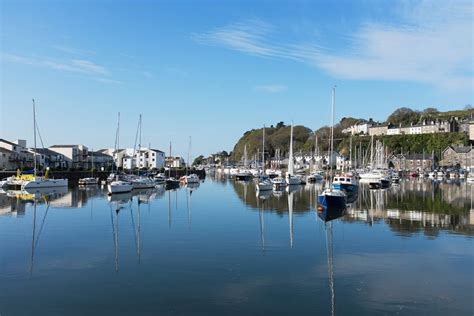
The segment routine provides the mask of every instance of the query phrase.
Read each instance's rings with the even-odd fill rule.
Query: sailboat
[[[267,176],[263,176],[259,179],[259,180],[256,186],[257,191],[267,191],[272,190],[273,186],[272,180]],[[262,148],[262,167],[263,169],[262,174],[264,175],[265,173],[265,126],[263,127]]]
[[[94,163],[93,156],[94,158],[93,151],[92,149],[91,151],[91,176],[89,177],[79,179],[78,182],[79,185],[97,185],[99,181],[99,178],[95,177],[94,176]]]
[[[345,210],[346,208],[347,197],[345,192],[332,186],[333,168],[331,161],[330,162],[330,183],[329,188],[325,189],[322,193],[318,195],[318,211],[327,211],[336,212],[340,210]],[[334,121],[335,99],[335,88],[334,86],[332,93],[331,129],[330,148],[330,161],[333,156],[334,144]]]
[[[140,163],[141,161],[141,145],[142,123],[142,117],[140,113],[138,126],[137,130],[137,134],[139,132],[138,154],[134,152],[134,156],[136,160],[136,166],[138,170],[137,172],[137,176],[133,177],[130,177],[130,181],[132,185],[133,189],[147,189],[154,188],[156,184],[155,184],[154,180],[148,177],[139,175],[139,171],[141,167]],[[134,149],[135,151],[135,146]]]
[[[49,176],[49,167],[48,167],[44,176],[43,177],[37,176],[36,138],[37,125],[36,121],[35,102],[33,98],[33,104],[34,140],[34,174],[26,180],[22,182],[21,187],[22,190],[29,189],[43,188],[58,187],[67,187],[68,183],[68,179],[50,179]]]
[[[111,177],[111,182],[107,185],[109,195],[114,194],[131,192],[133,188],[132,184],[126,181],[123,181],[119,179],[118,173],[116,174],[112,173],[110,177]],[[114,154],[114,160],[117,161],[117,154],[119,146],[119,139],[120,117],[120,113],[118,113],[118,121],[116,134],[116,138]],[[112,179],[115,178],[115,180]]]
[[[172,165],[173,163],[171,162],[168,168],[168,177],[165,181],[165,186],[166,190],[175,189],[179,187],[179,183],[181,183],[175,177],[171,177],[171,171]],[[169,153],[170,151],[170,159],[172,159],[172,144],[170,141]]]
[[[199,183],[200,180],[198,175],[193,173],[188,175],[188,166],[192,165],[191,164],[190,156],[191,144],[191,136],[189,137],[188,156],[188,161],[186,165],[186,175],[182,177],[181,178],[180,180],[184,183]]]
[[[293,146],[293,124],[291,125],[290,140],[289,157],[288,166],[288,170],[285,179],[286,184],[289,185],[297,185],[301,184],[301,179],[297,176],[294,175],[294,167]]]
[[[235,176],[236,176],[236,180],[245,181],[246,181],[252,178],[253,176],[251,172],[247,169],[248,167],[248,166],[247,145],[245,143],[244,150],[244,166],[241,170],[240,168],[239,171]]]

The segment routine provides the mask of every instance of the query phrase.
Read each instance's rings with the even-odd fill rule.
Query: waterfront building
[[[442,158],[440,162],[440,166],[450,167],[454,167],[458,166],[464,169],[469,169],[472,164],[472,148],[468,146],[448,146],[442,153]]]
[[[36,161],[38,165],[38,169],[45,169],[49,167],[54,169],[63,168],[67,168],[70,166],[71,160],[62,154],[52,150],[45,148],[36,148]],[[35,150],[34,148],[29,148],[28,150],[34,157]]]
[[[393,164],[393,168],[397,171],[424,171],[433,170],[436,166],[436,161],[433,155],[429,154],[399,154],[393,155],[388,160]]]
[[[8,166],[8,170],[15,170],[19,168],[28,167],[33,167],[33,154],[29,153],[26,147],[26,140],[16,140],[15,142],[11,142],[7,140],[0,138],[0,147],[9,151],[9,152],[4,151],[5,157],[8,156],[9,161]]]
[[[160,169],[164,167],[165,163],[165,156],[163,151],[156,149],[143,148],[139,151],[132,148],[126,148],[118,151],[116,157],[117,161],[116,162],[118,167],[127,170],[132,170],[136,168],[152,170],[150,169]]]
[[[114,164],[114,160],[112,156],[101,151],[89,151],[88,164],[88,169],[92,168],[96,170],[101,170],[102,168],[107,169],[111,168]]]
[[[168,168],[184,168],[185,166],[185,162],[183,158],[179,156],[169,156],[165,158],[165,166]]]
[[[85,145],[79,144],[75,145],[53,145],[48,148],[53,151],[63,155],[67,159],[68,163],[68,168],[73,168],[77,169],[81,168],[86,169],[88,168],[88,158],[89,154],[88,149]]]

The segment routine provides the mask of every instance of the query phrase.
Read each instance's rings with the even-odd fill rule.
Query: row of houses
[[[356,124],[347,128],[342,131],[344,134],[377,136],[388,135],[407,135],[430,134],[438,133],[459,132],[464,132],[469,133],[470,139],[474,141],[474,121],[462,121],[455,118],[448,120],[424,120],[419,124],[411,124],[407,126],[395,126],[389,123],[385,124],[377,123],[371,120],[367,122]]]
[[[449,167],[460,168],[474,172],[474,148],[467,146],[449,146],[441,152],[441,160],[430,154],[414,153],[416,154],[393,154],[389,156],[387,162],[394,170],[401,171],[427,171],[443,167],[447,168]],[[326,154],[315,156],[314,153],[300,153],[295,154],[295,163],[298,168],[304,168],[313,165],[317,165],[323,168],[330,166],[338,170],[351,168],[351,163],[348,158],[334,151],[332,159]],[[278,169],[288,166],[288,158],[270,158],[270,168]]]
[[[97,170],[105,169],[109,169],[114,166],[124,169],[129,170],[137,168],[144,169],[160,169],[165,167],[180,168],[184,167],[185,163],[183,158],[178,156],[170,157],[166,157],[163,151],[151,148],[143,148],[136,150],[129,148],[116,150],[112,149],[103,149],[96,151],[89,150],[87,146],[81,144],[73,145],[54,145],[47,148],[28,148],[25,140],[10,141],[0,138],[0,170],[13,170],[27,168],[33,168],[34,164],[34,156],[36,152],[36,162],[39,169],[51,168],[56,169],[89,169],[93,168]]]

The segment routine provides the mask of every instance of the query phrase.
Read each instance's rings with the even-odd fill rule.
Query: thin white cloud
[[[287,86],[283,85],[263,85],[261,86],[256,86],[254,90],[268,93],[276,93],[285,91],[288,89]]]
[[[20,64],[42,67],[54,70],[77,73],[82,74],[95,81],[107,84],[121,84],[124,82],[106,77],[110,72],[105,67],[88,60],[81,59],[63,60],[29,57],[6,53],[1,53],[0,58],[1,62],[19,63]]]
[[[267,23],[257,20],[236,23],[201,34],[194,34],[193,39],[202,44],[215,45],[242,52],[259,57],[289,59],[305,63],[319,68],[337,78],[360,80],[382,80],[419,82],[450,89],[464,88],[473,89],[473,7],[470,1],[420,1],[416,2],[401,2],[398,8],[399,24],[364,23],[352,33],[345,36],[347,48],[342,51],[332,52],[318,43],[295,43],[282,41],[275,34],[276,28]]]
[[[64,45],[53,45],[52,48],[65,53],[76,55],[93,55],[97,54],[93,50],[81,49]]]
[[[10,62],[49,68],[51,69],[63,71],[74,72],[92,75],[105,75],[109,73],[109,72],[106,68],[91,61],[75,59],[71,60],[59,60],[42,58],[38,58],[28,57],[12,54],[6,53],[2,53],[1,56],[2,61]]]

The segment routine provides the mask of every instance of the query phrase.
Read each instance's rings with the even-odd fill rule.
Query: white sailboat
[[[132,184],[128,182],[120,180],[118,174],[117,175],[113,175],[115,176],[115,180],[111,181],[107,186],[108,190],[108,194],[112,194],[125,193],[131,192],[133,188]],[[120,113],[118,113],[118,122],[116,136],[116,140],[114,153],[115,159],[113,160],[117,161],[117,153],[119,146],[119,137],[120,117]]]
[[[258,182],[255,188],[259,191],[268,191],[273,189],[273,184],[271,179],[267,177],[263,178],[263,176]],[[262,165],[263,174],[265,174],[265,125],[263,128],[262,147]]]
[[[91,150],[91,175],[92,176],[79,179],[78,184],[81,185],[97,185],[99,181],[99,178],[93,176],[94,170],[93,150]]]
[[[290,140],[289,157],[288,166],[288,170],[285,179],[286,184],[289,185],[297,185],[301,184],[301,180],[300,177],[294,175],[294,167],[293,146],[293,124],[291,125]]]
[[[48,175],[49,173],[49,167],[48,167],[44,176],[42,177],[37,175],[36,138],[37,125],[36,124],[35,102],[33,98],[33,105],[34,139],[34,175],[30,177],[21,184],[21,190],[30,189],[42,188],[61,187],[67,187],[68,183],[68,179],[50,179]]]
[[[188,175],[188,164],[190,167],[191,161],[190,162],[191,140],[191,136],[189,137],[188,156],[188,161],[186,165],[186,175],[182,177],[181,178],[180,180],[185,183],[187,184],[190,183],[199,183],[200,180],[198,175],[194,173]]]
[[[130,182],[132,185],[133,189],[147,189],[154,188],[156,185],[154,180],[148,177],[144,176],[140,176],[139,174],[141,166],[140,165],[141,159],[140,161],[141,151],[141,145],[142,123],[142,117],[140,113],[138,126],[137,130],[137,134],[139,135],[138,149],[138,153],[134,153],[133,157],[134,156],[136,160],[137,174],[135,177],[130,177]],[[135,151],[135,147],[134,145],[134,149]]]

